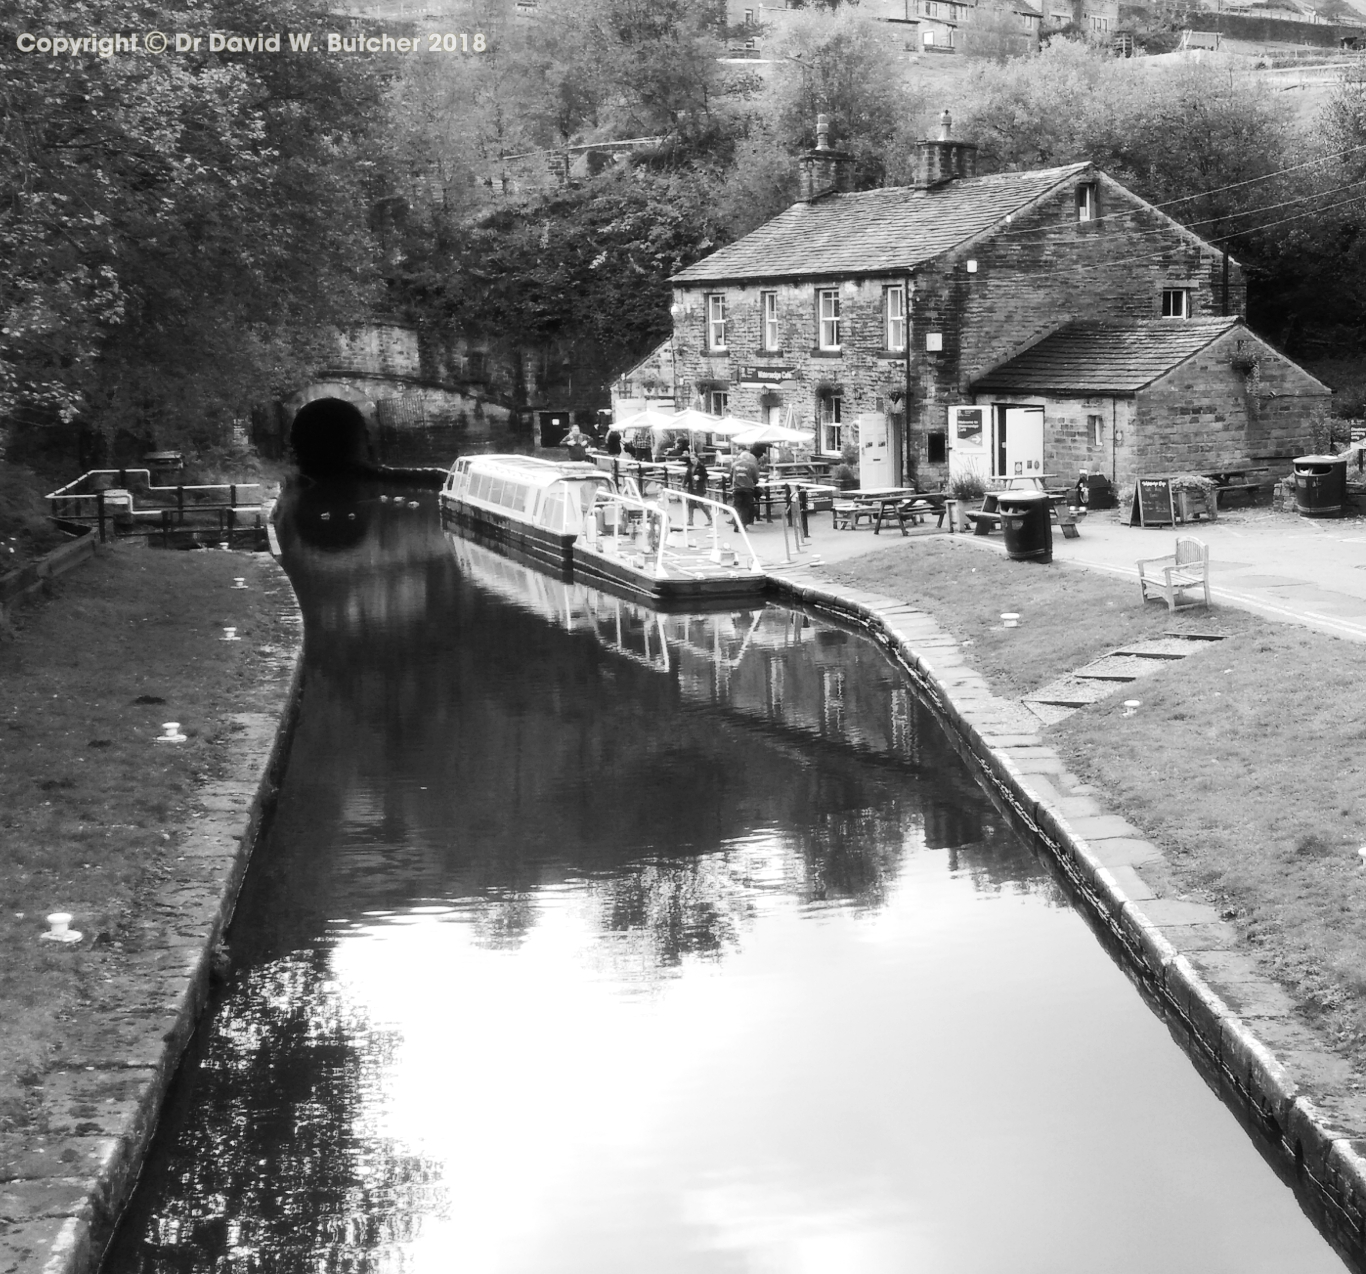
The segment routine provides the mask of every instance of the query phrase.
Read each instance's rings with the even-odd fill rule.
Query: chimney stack
[[[945,109],[940,118],[939,138],[918,141],[913,162],[912,188],[928,190],[944,185],[957,178],[976,177],[977,146],[973,143],[953,140],[951,136],[951,113]]]
[[[799,200],[809,203],[826,194],[848,192],[852,187],[852,155],[847,152],[829,148],[829,122],[827,114],[817,116],[817,147],[799,158]]]

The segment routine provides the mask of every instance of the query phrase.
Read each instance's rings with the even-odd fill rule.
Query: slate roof
[[[1060,392],[1065,393],[1133,392],[1153,382],[1242,322],[1236,317],[1200,319],[1162,319],[1104,323],[1071,321],[1030,347],[984,374],[971,385],[972,390],[1020,393]]]
[[[732,245],[728,245],[672,277],[676,284],[801,277],[831,278],[907,271],[988,229],[1088,167],[1085,163],[1062,167],[961,179],[928,191],[905,187],[823,196],[813,203],[798,203]]]

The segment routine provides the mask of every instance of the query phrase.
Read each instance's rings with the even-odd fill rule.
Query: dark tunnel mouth
[[[354,404],[342,399],[329,397],[315,400],[300,408],[291,426],[290,443],[300,472],[312,476],[362,472],[370,468],[372,463],[369,433],[364,416]]]

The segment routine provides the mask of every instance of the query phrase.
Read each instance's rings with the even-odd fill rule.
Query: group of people
[[[730,461],[731,502],[742,524],[747,527],[753,523],[757,505],[757,490],[761,472],[760,456],[755,453],[763,448],[741,447]],[[682,460],[686,465],[683,484],[684,493],[705,498],[708,494],[709,471],[702,455],[685,435],[670,442],[662,436],[654,448],[661,453],[653,459]],[[592,439],[583,433],[578,424],[573,424],[563,440],[570,460],[579,461],[587,460]],[[700,510],[711,523],[711,512],[703,506],[689,505],[689,526],[693,523],[695,510]],[[609,452],[613,440],[621,437],[615,432],[609,435]]]

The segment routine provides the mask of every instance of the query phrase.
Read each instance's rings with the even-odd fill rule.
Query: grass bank
[[[88,952],[97,943],[105,957],[133,947],[133,918],[156,902],[157,891],[174,873],[177,834],[192,818],[196,782],[213,774],[229,713],[277,707],[256,702],[258,648],[283,646],[291,639],[262,588],[277,578],[265,559],[247,553],[163,551],[126,542],[107,548],[54,586],[52,594],[16,611],[13,635],[0,637],[0,1134],[22,1128],[30,1116],[26,1096],[47,1067],[60,1059],[64,1022],[80,1015],[89,983]],[[86,940],[75,949],[39,942],[47,912],[71,911]],[[187,743],[158,745],[152,742],[168,719],[181,722]],[[227,625],[236,625],[240,642],[221,641]],[[249,589],[233,589],[234,577],[245,577]]]
[[[1237,925],[1241,937],[1342,1051],[1366,1070],[1366,873],[1355,850],[1366,843],[1366,700],[1359,687],[1366,653],[1358,644],[1225,608],[1170,614],[1161,602],[1140,603],[1136,584],[1081,570],[1016,563],[953,541],[922,540],[869,556],[830,574],[843,582],[920,604],[966,643],[965,654],[1000,695],[1017,697],[1127,641],[1180,629],[1224,633],[1225,640],[1143,679],[1131,693],[1143,702],[1136,715],[1124,717],[1121,694],[1083,710],[1044,732],[1075,773],[1095,785],[1110,809],[1127,817],[1165,851],[1172,871],[1158,891],[1209,900]],[[1003,630],[999,613],[1012,610],[1022,614],[1020,629]]]

